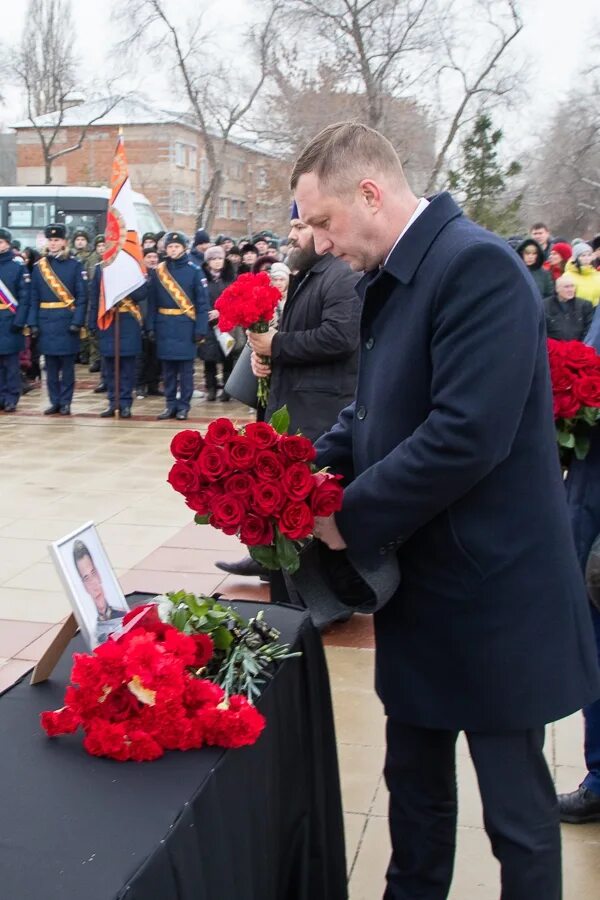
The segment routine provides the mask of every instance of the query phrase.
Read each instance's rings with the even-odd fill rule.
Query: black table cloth
[[[268,622],[281,631],[281,638],[303,654],[280,665],[257,705],[267,718],[267,726],[255,746],[234,750],[208,748],[184,753],[173,751],[155,762],[123,763],[88,756],[82,748],[82,733],[49,740],[39,726],[39,712],[61,707],[71,665],[71,652],[65,654],[49,682],[30,687],[28,676],[0,697],[0,897],[15,900],[343,900],[347,897],[343,828],[336,751],[328,677],[321,641],[305,613],[288,607],[240,602],[234,604],[247,619],[263,608]],[[73,652],[85,649],[79,636],[72,643]]]

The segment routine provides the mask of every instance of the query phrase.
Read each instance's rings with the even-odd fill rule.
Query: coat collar
[[[453,219],[464,214],[447,191],[432,197],[429,204],[398,243],[385,264],[381,269],[366,273],[357,285],[356,289],[360,297],[364,299],[367,288],[384,271],[404,284],[410,283],[431,245],[441,230]]]

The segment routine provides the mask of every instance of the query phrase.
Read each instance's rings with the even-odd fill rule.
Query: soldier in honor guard
[[[102,276],[102,263],[97,263],[91,286],[91,298],[88,322],[88,327],[91,333],[98,338],[99,349],[102,357],[102,371],[107,386],[108,408],[99,415],[103,418],[111,418],[115,416],[115,411],[119,407],[121,418],[130,418],[135,382],[136,358],[142,351],[142,339],[143,317],[139,306],[146,298],[147,288],[145,284],[134,291],[104,315],[109,327],[102,328],[98,322]],[[119,397],[116,396],[115,369],[115,316],[120,315],[119,326]]]
[[[46,415],[56,414],[69,415],[75,383],[75,360],[80,348],[80,332],[85,323],[87,308],[87,275],[80,262],[69,254],[66,238],[66,227],[62,224],[53,224],[46,227],[47,251],[34,268],[31,283],[31,298],[29,322],[34,336],[39,334],[39,351],[45,355],[49,397],[52,405],[44,411]]]
[[[6,228],[0,228],[0,410],[7,412],[15,412],[21,393],[22,383],[19,361],[19,354],[25,347],[23,331],[29,313],[30,293],[30,275],[26,267],[14,257],[11,243],[12,235]]]
[[[187,255],[187,239],[182,233],[173,231],[166,234],[164,241],[167,259],[159,264],[151,275],[148,287],[148,319],[147,328],[150,338],[156,340],[158,358],[162,361],[164,387],[166,404],[165,409],[157,418],[162,419],[176,418],[180,420],[187,419],[193,392],[193,374],[197,345],[203,342],[208,330],[208,315],[209,305],[206,281],[201,270]]]

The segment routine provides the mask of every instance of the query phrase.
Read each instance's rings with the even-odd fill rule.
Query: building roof
[[[86,125],[92,120],[97,118],[96,125],[111,126],[120,126],[144,124],[168,124],[179,123],[195,128],[188,115],[180,111],[165,110],[147,103],[139,97],[129,96],[115,102],[115,98],[104,98],[92,100],[69,107],[63,111],[62,119],[59,123],[59,112],[53,112],[34,118],[35,125],[39,127],[54,127],[59,124],[63,127],[77,127]],[[15,129],[30,129],[34,127],[29,118],[9,125]]]

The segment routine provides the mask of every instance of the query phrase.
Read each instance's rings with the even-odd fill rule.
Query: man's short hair
[[[576,284],[574,279],[570,273],[565,273],[556,279],[555,286],[562,286],[568,282],[570,284],[576,287]]]
[[[291,189],[295,190],[301,175],[314,172],[322,184],[327,185],[334,183],[337,191],[343,193],[353,190],[360,181],[370,172],[379,172],[393,175],[397,179],[404,181],[404,175],[399,157],[389,140],[380,133],[364,124],[353,122],[342,122],[328,126],[309,142],[296,161],[293,168],[290,181]]]
[[[78,568],[78,561],[82,560],[83,558],[87,557],[93,562],[91,554],[85,543],[80,540],[75,540],[73,546],[73,558],[76,568]]]
[[[542,229],[549,231],[548,227],[545,223],[541,222],[537,222],[532,225],[531,226],[530,231]]]

